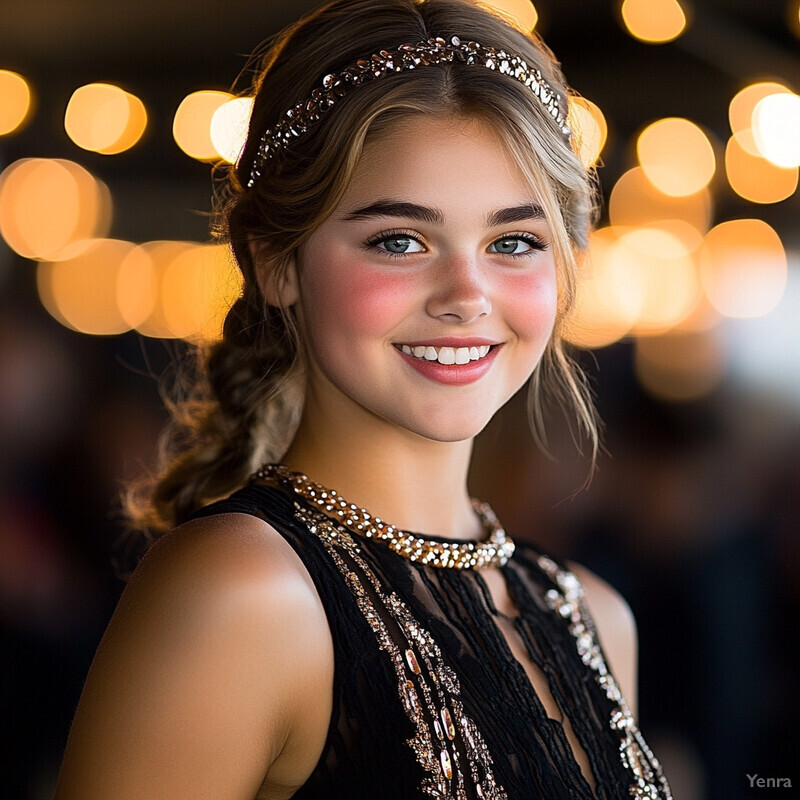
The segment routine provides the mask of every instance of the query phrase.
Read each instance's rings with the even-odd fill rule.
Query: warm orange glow
[[[75,163],[59,159],[22,159],[9,166],[0,176],[0,233],[14,251],[26,258],[57,260],[63,251],[78,241],[107,234],[111,219],[110,196],[106,187]]]
[[[711,304],[722,314],[729,317],[746,318],[767,315],[783,297],[787,279],[787,258],[779,235],[765,222],[758,219],[740,219],[721,223],[713,228],[706,236],[700,255],[701,277],[704,290]]]
[[[800,0],[795,0],[787,6],[787,18],[790,30],[797,36],[800,37]]]
[[[714,331],[699,333],[670,334],[658,337],[650,337],[637,340],[635,350],[635,367],[638,380],[652,394],[667,401],[678,402],[692,401],[708,395],[720,383],[725,371],[726,361],[722,339]]]
[[[511,17],[523,31],[532,32],[538,21],[538,13],[532,1],[530,0],[487,0],[486,5],[495,8]]]
[[[65,130],[73,142],[84,149],[105,154],[115,154],[128,149],[138,142],[146,128],[147,116],[143,104],[139,99],[116,86],[100,83],[95,83],[79,87],[70,98],[65,114]]]
[[[120,312],[117,301],[117,290],[119,267],[125,257],[135,247],[131,243],[112,239],[94,239],[77,257],[57,262],[41,262],[37,268],[37,282],[40,298],[46,309],[63,324],[79,332],[97,335],[112,335],[131,329]]]
[[[140,333],[149,337],[166,339],[175,338],[179,335],[173,331],[166,316],[163,289],[164,277],[173,260],[197,246],[193,243],[177,241],[152,241],[140,245],[128,255],[121,267],[120,274],[119,291],[120,297],[125,293],[125,298],[120,300],[120,307],[126,319],[133,320],[142,319],[132,326]]]
[[[624,233],[612,248],[608,255],[615,281],[632,295],[637,294],[640,299],[638,314],[631,332],[638,335],[650,335],[664,332],[676,326],[690,315],[700,300],[700,287],[694,260],[682,240],[667,231],[654,228],[637,228]]]
[[[18,129],[26,119],[31,107],[31,92],[28,84],[22,76],[14,72],[6,70],[0,70],[0,135],[8,134]]]
[[[588,168],[596,163],[606,143],[608,131],[606,120],[598,106],[588,99],[581,97],[570,97],[569,104],[568,123],[573,132],[579,157],[584,166]]]
[[[214,161],[221,158],[211,139],[211,121],[214,114],[223,104],[232,99],[232,95],[226,92],[216,91],[197,91],[184,98],[175,113],[173,121],[173,137],[180,148],[188,155],[200,161]]]
[[[210,126],[210,135],[212,143],[222,159],[230,163],[236,163],[245,143],[249,120],[253,104],[253,98],[239,97],[228,101],[222,105],[213,113]]]
[[[728,116],[732,134],[743,134],[741,142],[749,152],[756,155],[760,154],[755,148],[752,136],[745,135],[752,127],[753,113],[757,104],[767,96],[778,93],[790,93],[789,89],[783,84],[771,81],[765,82],[756,82],[745,87],[734,96],[729,105]]]
[[[241,293],[241,275],[234,262],[229,247],[222,245],[197,245],[182,253],[172,260],[165,273],[162,284],[162,300],[165,317],[171,330],[177,336],[195,341],[210,342],[220,338],[224,316]]]
[[[576,300],[568,319],[565,335],[566,340],[579,347],[596,348],[607,346],[623,338],[631,329],[638,316],[642,302],[639,291],[631,293],[627,287],[616,279],[612,261],[613,247],[622,231],[608,227],[599,229],[592,234],[588,254],[583,264],[577,287]]]
[[[147,115],[145,107],[141,100],[134,95],[126,92],[126,97],[129,107],[129,111],[127,123],[120,137],[112,144],[97,151],[102,154],[111,155],[123,152],[133,147],[141,138],[147,126]]]
[[[116,299],[120,314],[130,328],[138,328],[151,320],[158,311],[160,283],[160,276],[148,245],[139,245],[130,250],[120,264],[118,272]]]
[[[751,202],[764,204],[782,201],[794,193],[798,184],[798,168],[784,168],[778,167],[761,157],[750,154],[740,145],[738,137],[734,136],[729,139],[725,154],[725,163],[728,180],[732,188],[738,195]]]
[[[766,81],[748,85],[737,93],[730,102],[728,115],[731,130],[741,148],[752,155],[763,156],[756,142],[752,128],[755,109],[759,102],[770,95],[782,93],[790,93],[789,89],[781,83]]]
[[[787,168],[800,166],[800,96],[792,93],[771,94],[758,102],[753,113],[753,134],[755,142],[761,155],[776,166]]]
[[[662,192],[670,196],[681,197],[694,194],[706,187],[714,176],[716,165],[713,147],[705,133],[694,123],[686,119],[675,117],[658,120],[643,130],[637,141],[637,153],[641,167],[652,184]]]
[[[672,41],[682,34],[687,24],[686,16],[680,3],[676,0],[624,0],[621,9],[623,21],[629,33],[636,38],[649,43],[662,43]]]
[[[693,195],[678,198],[668,196],[660,192],[650,183],[641,167],[636,167],[626,172],[619,178],[610,195],[608,207],[610,220],[613,226],[640,226],[663,220],[682,220],[701,232],[705,232],[711,224],[712,206],[711,196],[707,188]]]

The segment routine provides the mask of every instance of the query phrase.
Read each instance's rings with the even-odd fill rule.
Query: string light
[[[143,134],[147,123],[147,116],[142,100],[117,86],[103,83],[94,83],[81,86],[73,92],[66,109],[64,123],[66,132],[73,142],[83,149],[108,155],[116,154],[129,149],[137,143]]]
[[[686,28],[687,20],[684,10],[678,0],[624,0],[621,7],[621,14],[625,27],[632,36],[642,41],[659,44],[672,41],[680,36]]]
[[[235,163],[238,159],[246,140],[248,124],[253,104],[253,98],[241,97],[227,101],[214,112],[211,120],[210,131],[211,140],[216,150],[220,154],[221,158],[229,163]]]
[[[599,107],[591,101],[583,97],[577,96],[569,99],[568,122],[577,143],[577,151],[582,164],[587,168],[593,166],[598,160],[606,143],[608,132],[606,119]]]
[[[753,113],[753,135],[759,151],[766,159],[776,166],[785,168],[800,167],[800,96],[792,93],[770,94],[758,102]]]
[[[172,130],[174,139],[182,151],[193,158],[202,161],[215,161],[223,158],[211,139],[211,122],[215,112],[224,104],[234,98],[229,92],[204,90],[191,93],[182,100],[174,115]]]
[[[7,135],[17,130],[24,123],[30,112],[32,100],[31,91],[27,81],[18,73],[7,70],[0,70],[0,135]]]
[[[707,136],[698,125],[686,119],[673,117],[659,120],[646,127],[638,137],[636,147],[640,164],[650,182],[664,194],[679,197],[695,194],[707,186],[713,177],[716,169],[716,161],[713,148]]]

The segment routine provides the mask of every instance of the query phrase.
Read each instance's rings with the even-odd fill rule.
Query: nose
[[[467,323],[489,315],[492,308],[485,276],[479,263],[466,256],[454,256],[443,260],[435,274],[434,284],[431,288],[426,307],[427,312],[430,316],[450,322]]]

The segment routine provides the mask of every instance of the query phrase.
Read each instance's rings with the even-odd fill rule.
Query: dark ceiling
[[[171,140],[172,113],[186,93],[202,88],[228,88],[244,64],[245,55],[266,37],[316,4],[313,0],[226,0],[140,0],[124,3],[101,0],[13,0],[3,0],[0,33],[0,67],[15,69],[29,78],[37,94],[37,111],[25,130],[0,145],[0,163],[31,155],[68,157],[79,161],[109,183],[118,205],[114,235],[132,239],[204,236],[205,220],[186,211],[208,208],[208,169],[184,156]],[[612,127],[602,177],[606,187],[631,163],[629,137],[649,121],[664,116],[685,116],[705,126],[723,144],[727,136],[727,105],[736,90],[757,78],[777,78],[800,91],[800,40],[789,30],[788,11],[798,0],[697,0],[692,7],[692,23],[684,36],[672,44],[653,46],[633,40],[618,24],[618,0],[536,0],[542,34],[558,56],[573,87],[602,107]],[[143,99],[151,115],[145,139],[127,155],[104,157],[81,151],[67,139],[62,126],[63,112],[72,91],[82,83],[99,80],[117,82]],[[785,241],[793,236],[800,203],[797,195],[773,206],[753,206],[737,199],[720,178],[717,200],[718,216],[761,216],[779,229]],[[152,213],[156,200],[165,211]]]

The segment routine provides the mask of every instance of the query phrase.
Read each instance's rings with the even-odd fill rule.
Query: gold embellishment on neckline
[[[334,490],[328,489],[299,472],[293,472],[283,465],[265,464],[255,474],[252,479],[288,487],[322,512],[355,534],[380,541],[393,551],[410,560],[438,568],[478,569],[505,565],[514,553],[515,544],[507,535],[489,505],[473,499],[472,504],[483,525],[490,532],[485,540],[473,542],[450,542],[428,539],[400,529],[372,515],[366,510],[346,501]]]
[[[494,765],[489,749],[475,723],[466,713],[461,702],[461,686],[455,671],[445,663],[440,649],[430,633],[423,627],[396,593],[387,593],[378,578],[362,556],[358,545],[344,526],[319,511],[310,511],[296,502],[294,517],[320,540],[351,592],[362,615],[372,630],[380,649],[388,655],[396,674],[398,695],[405,714],[415,727],[415,734],[406,742],[426,774],[419,788],[423,794],[441,800],[466,800],[473,796],[487,800],[509,800],[503,788],[498,784],[493,773]],[[399,645],[388,626],[390,620],[404,640]],[[474,792],[468,792],[468,779]]]
[[[568,621],[568,630],[575,639],[578,653],[583,663],[593,671],[597,682],[614,705],[609,722],[611,728],[621,734],[619,753],[622,764],[636,780],[629,788],[629,795],[637,800],[672,800],[672,794],[659,762],[647,744],[614,677],[609,671],[598,643],[595,630],[585,605],[583,586],[572,572],[562,569],[551,559],[546,556],[539,556],[537,564],[558,588],[549,589],[545,594],[545,600],[549,608]]]

